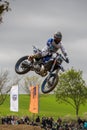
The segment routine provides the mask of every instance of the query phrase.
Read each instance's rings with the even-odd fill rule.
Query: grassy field
[[[63,104],[58,104],[58,102],[56,102],[56,100],[55,95],[40,95],[39,98],[39,113],[40,117],[45,116],[49,117],[50,116],[51,116],[57,119],[59,117],[63,117],[68,118],[66,117],[71,117],[75,118],[75,110],[69,105],[62,103]],[[10,100],[9,102],[10,96],[8,95],[6,100],[3,105],[0,106],[0,116],[14,115],[21,116],[30,115],[28,116],[32,117],[32,113],[30,113],[28,109],[29,109],[30,96],[28,95],[19,95],[19,112],[11,112],[10,109]],[[83,117],[87,117],[87,103],[85,106],[81,106],[79,113],[79,116],[85,118]]]

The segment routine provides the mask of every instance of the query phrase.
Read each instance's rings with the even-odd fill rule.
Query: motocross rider
[[[41,53],[37,53],[32,55],[28,57],[28,60],[33,61],[33,58],[39,58],[44,57],[48,55],[51,56],[60,49],[64,56],[65,56],[67,64],[68,62],[69,64],[69,61],[66,50],[65,49],[62,44],[61,39],[62,41],[62,36],[61,32],[57,32],[55,33],[53,38],[48,39],[47,44],[44,48],[43,48]],[[42,73],[44,70],[44,66],[42,66]]]

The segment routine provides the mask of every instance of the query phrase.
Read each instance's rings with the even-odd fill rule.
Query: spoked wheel
[[[20,58],[17,62],[15,66],[15,69],[16,73],[20,74],[24,74],[28,72],[29,70],[30,72],[30,65],[32,63],[28,60],[28,56],[23,56],[25,57]]]
[[[44,80],[41,87],[41,91],[44,93],[48,93],[52,91],[56,86],[59,80],[59,78],[57,74],[51,74],[49,79],[48,81],[48,77]]]

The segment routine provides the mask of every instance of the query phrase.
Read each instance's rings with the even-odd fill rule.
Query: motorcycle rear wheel
[[[58,75],[53,73],[53,74],[50,75],[49,81],[47,81],[48,77],[46,77],[42,84],[41,89],[41,91],[45,94],[50,92],[55,88],[58,83],[59,79]]]
[[[29,71],[30,71],[29,63],[28,58],[28,56],[23,56],[25,57],[21,57],[16,63],[15,66],[15,70],[17,74],[24,74],[28,72]]]

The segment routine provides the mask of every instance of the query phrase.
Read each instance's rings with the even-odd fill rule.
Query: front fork
[[[47,82],[48,82],[53,71],[56,63],[58,61],[55,59],[50,71],[48,77],[47,78]],[[59,69],[56,71],[56,75],[58,73]]]
[[[47,82],[48,82],[53,71],[56,63],[55,61],[51,69],[47,78]],[[60,69],[62,69],[60,70],[64,72],[65,71],[62,65],[60,63],[58,66],[58,70],[57,68],[55,74],[57,75],[58,74]]]

